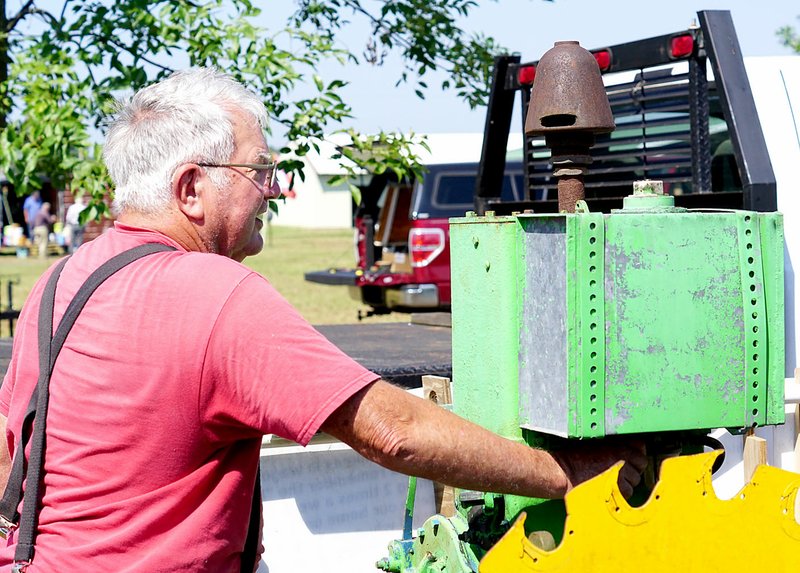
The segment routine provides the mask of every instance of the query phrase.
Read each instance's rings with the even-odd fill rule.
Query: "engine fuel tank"
[[[675,208],[671,197],[643,184],[621,209],[608,214],[586,212],[479,217],[474,214],[451,220],[454,411],[506,437],[521,439],[523,429],[572,438],[723,427],[736,428],[783,423],[784,348],[783,229],[782,214],[739,211],[697,211]]]

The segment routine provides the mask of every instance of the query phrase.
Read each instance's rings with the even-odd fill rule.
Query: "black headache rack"
[[[631,193],[633,181],[649,178],[664,180],[665,191],[675,196],[677,205],[692,208],[724,208],[769,211],[777,210],[776,184],[730,12],[726,11],[700,11],[699,26],[673,34],[592,50],[607,81],[606,89],[616,125],[614,133],[597,136],[585,182],[586,200],[590,210],[606,212],[622,206],[622,198]],[[530,97],[530,84],[522,84],[519,79],[534,70],[538,62],[522,64],[518,55],[496,57],[475,197],[479,214],[492,209],[499,215],[531,208],[538,212],[557,212],[556,183],[543,137],[524,137],[524,154],[528,199],[524,202],[502,202],[498,196],[504,169],[506,148],[516,92],[521,92],[523,127]]]

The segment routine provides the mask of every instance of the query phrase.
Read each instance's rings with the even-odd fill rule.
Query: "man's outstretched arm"
[[[503,438],[430,402],[416,397],[383,381],[378,381],[359,392],[337,409],[322,426],[322,430],[348,444],[365,457],[391,470],[430,479],[460,488],[545,498],[560,498],[575,485],[600,473],[620,460],[626,461],[620,474],[620,489],[627,497],[639,480],[647,461],[643,448],[632,446],[609,447],[597,443],[554,454]]]

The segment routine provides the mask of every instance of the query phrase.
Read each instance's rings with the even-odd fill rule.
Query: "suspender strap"
[[[256,566],[256,558],[258,554],[258,547],[260,539],[262,507],[260,462],[257,471],[247,535],[243,551],[241,557],[241,573],[254,573]]]
[[[0,502],[0,515],[5,521],[4,525],[8,528],[13,530],[19,522],[18,506],[22,498],[23,484],[25,473],[25,461],[24,450],[29,440],[36,408],[39,384],[49,361],[49,343],[52,331],[52,315],[57,281],[69,257],[64,257],[55,267],[45,287],[40,304],[39,315],[39,379],[30,399],[24,416],[21,430],[20,445],[15,452],[12,467],[2,500]],[[50,322],[46,320],[47,315],[51,317]],[[43,346],[43,340],[46,336],[46,341]],[[23,453],[19,454],[21,449]]]
[[[45,289],[39,313],[39,378],[28,408],[29,413],[32,408],[31,419],[36,418],[32,433],[23,429],[21,442],[15,453],[15,461],[3,501],[5,503],[7,495],[13,502],[14,491],[21,488],[22,475],[13,475],[14,470],[17,466],[24,472],[24,464],[16,461],[17,456],[24,458],[28,438],[32,439],[28,472],[25,478],[25,490],[24,497],[28,502],[23,505],[15,557],[16,563],[28,563],[33,559],[38,516],[44,459],[47,414],[49,398],[49,383],[56,360],[71,328],[88,300],[99,286],[114,273],[142,257],[159,252],[174,250],[174,248],[163,244],[152,243],[136,247],[115,256],[95,270],[84,283],[68,306],[54,335],[52,336],[55,289],[58,278],[55,269]],[[56,269],[60,275],[63,263]],[[9,495],[9,488],[13,485],[13,490]]]

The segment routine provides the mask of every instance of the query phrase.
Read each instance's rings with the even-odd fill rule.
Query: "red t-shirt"
[[[51,381],[43,497],[35,555],[30,571],[238,572],[247,528],[261,436],[270,432],[305,445],[335,408],[378,377],[348,358],[309,325],[261,276],[222,256],[180,250],[150,255],[119,271],[98,288],[76,322],[57,361]],[[8,417],[7,441],[13,456],[22,418],[38,375],[37,324],[39,302],[49,271],[38,281],[19,319],[11,362],[0,393],[0,412]],[[58,283],[54,322],[58,322],[67,305],[90,272],[117,253],[148,241],[180,247],[163,234],[119,225],[82,248],[68,261]],[[13,561],[14,538],[0,553],[0,571]]]

